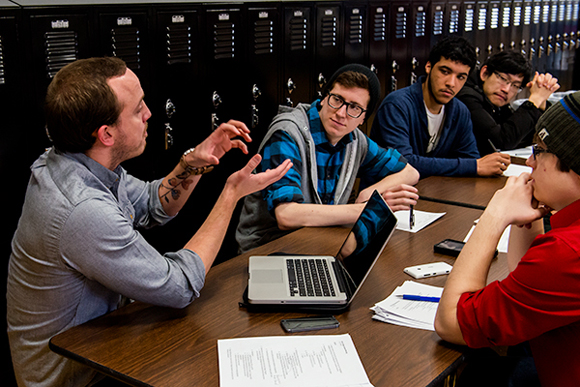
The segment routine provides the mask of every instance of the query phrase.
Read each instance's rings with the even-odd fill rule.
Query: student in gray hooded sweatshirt
[[[246,197],[236,234],[241,253],[264,244],[302,226],[325,226],[342,225],[354,223],[374,189],[380,192],[394,211],[406,209],[415,204],[418,197],[417,190],[413,186],[419,180],[419,174],[397,150],[381,148],[357,128],[371,116],[380,97],[380,84],[375,74],[367,67],[357,64],[348,64],[337,70],[326,85],[322,98],[310,104],[300,104],[295,108],[281,106],[260,146],[263,159],[256,172],[274,168],[286,159],[293,161],[293,167],[281,180],[261,191]],[[354,204],[347,204],[357,177],[362,177],[369,186],[359,192]]]

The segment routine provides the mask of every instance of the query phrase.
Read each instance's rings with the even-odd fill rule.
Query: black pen
[[[493,143],[489,138],[488,141],[492,148],[494,152],[499,152],[499,151],[494,145]]]
[[[414,206],[412,205],[410,205],[410,212],[409,223],[410,229],[411,231],[413,227],[415,222],[414,211]]]

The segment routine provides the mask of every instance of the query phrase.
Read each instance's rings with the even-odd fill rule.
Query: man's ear
[[[103,125],[97,129],[94,134],[98,141],[102,143],[105,146],[111,146],[114,144],[113,129],[110,125]]]
[[[480,79],[485,82],[489,77],[491,74],[488,73],[488,69],[486,65],[485,65],[481,67],[480,72]]]
[[[431,70],[431,64],[428,60],[425,65],[425,71],[427,75],[429,75]]]

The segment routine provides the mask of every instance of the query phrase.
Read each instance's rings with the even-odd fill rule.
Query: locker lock
[[[493,47],[492,45],[488,45],[486,49],[487,54],[490,55],[491,55],[493,51]]]
[[[510,48],[511,50],[515,50],[516,45],[515,41],[512,40],[510,43]]]
[[[374,64],[371,64],[370,67],[370,69],[373,73],[378,74],[378,70]]]
[[[170,99],[167,99],[166,103],[165,104],[165,111],[168,118],[171,118],[172,116],[175,112],[175,106]]]
[[[395,60],[393,60],[392,65],[391,67],[394,75],[399,68],[399,66]]]
[[[322,73],[319,73],[318,78],[318,82],[319,86],[321,89],[325,86],[326,82],[326,79]]]
[[[416,57],[413,57],[411,61],[412,69],[412,70],[416,70],[418,68],[419,64],[419,62]]]
[[[498,47],[500,52],[503,52],[505,48],[505,46],[503,42],[501,42]]]
[[[165,123],[165,134],[164,132],[165,138],[165,150],[167,150],[172,146],[174,141],[173,138],[173,130],[169,123]]]
[[[296,86],[292,78],[289,78],[286,84],[287,88],[287,89],[290,95],[294,90],[295,90]]]
[[[212,101],[214,108],[217,108],[222,102],[221,98],[217,92],[218,91],[214,91],[212,97]]]
[[[252,95],[255,102],[261,94],[261,91],[255,83],[252,87]]]

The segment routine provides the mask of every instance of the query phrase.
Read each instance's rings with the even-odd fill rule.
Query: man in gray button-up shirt
[[[260,174],[251,173],[261,160],[258,154],[243,168],[229,177],[209,217],[182,250],[162,255],[146,242],[136,229],[165,223],[178,213],[203,175],[231,148],[238,148],[247,154],[247,147],[239,138],[250,142],[249,131],[243,123],[233,120],[221,125],[202,143],[185,153],[173,171],[163,179],[152,182],[141,181],[128,174],[119,164],[142,153],[146,145],[147,121],[152,115],[144,101],[143,91],[136,75],[118,58],[94,58],[78,61],[65,67],[54,78],[47,93],[46,112],[47,129],[54,146],[34,162],[21,218],[13,240],[8,279],[7,304],[8,333],[15,372],[19,386],[88,386],[100,379],[93,370],[50,352],[48,342],[55,334],[116,309],[127,298],[164,306],[183,308],[198,297],[207,273],[217,254],[237,201],[245,195],[264,188],[282,177],[291,165],[288,161],[276,169]]]

